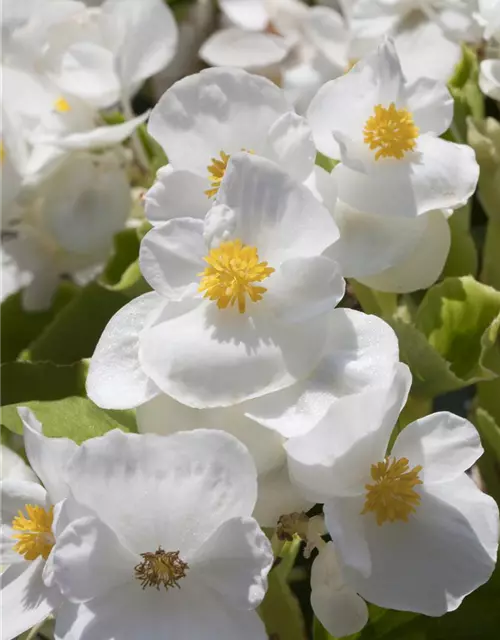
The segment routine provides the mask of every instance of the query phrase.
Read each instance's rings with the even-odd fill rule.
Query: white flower
[[[336,11],[327,7],[309,7],[296,0],[270,0],[266,2],[245,2],[242,9],[241,0],[226,0],[221,7],[229,19],[230,27],[214,33],[200,49],[200,57],[211,66],[238,67],[273,79],[283,88],[287,98],[291,100],[299,112],[303,112],[314,94],[323,83],[342,74],[346,68],[349,36],[347,24]]]
[[[328,541],[320,550],[312,565],[311,572],[311,604],[315,615],[329,633],[338,638],[356,633],[362,629],[368,621],[368,609],[363,599],[345,581],[340,563],[333,543]]]
[[[152,313],[140,335],[140,361],[145,373],[164,392],[185,404],[198,408],[227,406],[285,388],[307,377],[318,364],[329,339],[328,313],[344,295],[344,283],[334,262],[320,255],[339,235],[330,215],[306,188],[298,184],[272,162],[251,154],[241,153],[232,158],[215,203],[205,221],[192,218],[175,219],[153,228],[142,242],[140,255],[141,271],[156,292],[142,297]],[[89,384],[90,393],[99,396],[91,374]]]
[[[306,179],[314,168],[315,151],[310,130],[303,118],[296,114],[286,100],[282,91],[268,80],[239,70],[223,69],[209,69],[179,81],[166,92],[152,111],[148,126],[149,132],[165,150],[170,164],[159,171],[157,182],[146,195],[146,214],[153,223],[184,216],[203,218],[211,207],[231,155],[244,150],[272,160],[299,181]]]
[[[36,476],[20,455],[5,445],[0,444],[0,478],[3,480],[17,480],[33,482],[38,482]]]
[[[343,171],[338,166],[329,174],[319,167],[315,168],[314,178],[306,182],[315,194],[331,212],[340,232],[339,240],[327,250],[326,255],[339,263],[343,277],[353,278],[376,290],[401,293],[427,288],[437,280],[441,273],[449,251],[451,239],[447,218],[453,212],[440,210],[428,212],[409,219],[402,208],[396,217],[362,212],[337,199],[337,175]]]
[[[327,528],[335,545],[345,582],[364,598],[382,607],[414,611],[437,617],[457,608],[465,596],[487,581],[494,569],[498,545],[498,509],[494,500],[481,492],[465,473],[482,453],[479,435],[468,421],[446,412],[433,414],[409,424],[398,436],[390,452],[388,446],[392,431],[409,390],[411,377],[406,366],[401,364],[397,376],[389,385],[368,389],[359,397],[347,397],[333,405],[327,417],[310,433],[286,443],[292,480],[303,489],[305,497],[323,503]]]
[[[359,63],[347,74],[324,85],[313,100],[307,113],[318,151],[342,161],[336,171],[340,200],[361,212],[389,216],[404,216],[409,218],[438,209],[456,208],[465,203],[475,190],[479,171],[472,148],[442,140],[438,136],[449,128],[453,115],[453,102],[444,84],[422,78],[411,84],[406,83],[392,41],[386,41],[375,52]]]
[[[60,604],[61,598],[59,591],[52,581],[51,563],[55,541],[52,521],[58,517],[58,503],[67,496],[66,470],[77,447],[76,443],[63,438],[46,438],[42,433],[42,427],[30,410],[21,407],[18,411],[24,426],[24,442],[28,459],[34,471],[43,483],[44,487],[25,473],[22,478],[15,474],[1,481],[1,515],[2,529],[0,541],[0,564],[9,565],[2,575],[1,597],[2,601],[2,639],[7,640],[14,638],[44,619]]]
[[[352,37],[350,52],[351,58],[360,58],[374,49],[385,36],[392,36],[405,74],[411,81],[422,76],[447,82],[461,58],[461,42],[479,42],[481,38],[481,31],[474,14],[478,0],[354,0],[349,14]]]
[[[479,84],[483,92],[488,96],[499,101],[500,99],[500,0],[479,0],[480,19],[485,29],[484,38],[489,41],[486,48],[485,60],[481,61],[480,68]]]
[[[12,33],[7,51],[9,65],[31,63],[63,92],[77,97],[99,108],[109,107],[124,97],[129,98],[145,80],[165,67],[174,55],[177,41],[177,27],[171,11],[162,0],[107,0],[99,7],[87,7],[80,2],[69,1],[63,2],[42,2],[37,5],[28,20]]]
[[[270,543],[251,516],[257,492],[255,467],[247,451],[236,439],[222,432],[201,430],[193,433],[179,433],[168,437],[126,434],[117,430],[85,442],[73,462],[69,478],[71,494],[62,507],[61,516],[69,515],[73,522],[59,533],[53,563],[55,579],[67,601],[59,610],[56,623],[56,639],[67,639],[115,637],[123,640],[177,638],[202,638],[264,640],[266,636],[263,624],[254,610],[263,599],[273,558]]]
[[[23,205],[20,218],[8,225],[3,251],[23,274],[32,274],[27,288],[23,290],[23,303],[26,309],[42,309],[48,306],[61,277],[67,274],[78,277],[104,264],[111,250],[114,234],[123,228],[131,207],[130,189],[123,161],[117,153],[109,151],[94,156],[90,154],[72,154],[66,161],[50,178],[37,187]]]

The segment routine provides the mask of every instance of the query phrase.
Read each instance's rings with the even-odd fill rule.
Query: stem
[[[150,170],[149,161],[147,154],[136,129],[131,136],[132,146],[138,163],[143,170],[148,174]],[[124,115],[127,120],[131,120],[135,117],[129,95],[123,92],[121,101]]]
[[[35,640],[36,637],[38,633],[46,622],[46,618],[33,627],[26,638],[26,640]]]

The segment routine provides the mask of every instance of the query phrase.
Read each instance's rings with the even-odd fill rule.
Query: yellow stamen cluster
[[[65,98],[61,97],[60,97],[55,101],[54,106],[55,110],[61,113],[65,113],[71,110],[71,107]]]
[[[174,587],[180,588],[178,582],[182,578],[186,576],[186,571],[189,567],[187,563],[183,562],[179,557],[180,551],[170,552],[165,552],[160,545],[155,553],[149,552],[141,554],[143,561],[134,568],[135,572],[135,576],[141,583],[143,589],[150,586],[154,586],[158,591],[162,584],[167,591],[170,587]]]
[[[212,249],[204,259],[209,265],[203,272],[197,275],[202,276],[199,288],[199,292],[205,292],[204,297],[217,302],[217,306],[221,309],[238,304],[239,313],[244,313],[246,309],[246,297],[248,296],[252,302],[260,301],[267,289],[261,286],[255,286],[253,283],[262,281],[273,273],[275,269],[268,266],[268,262],[260,262],[256,247],[243,245],[240,239],[222,243],[219,247]]]
[[[407,522],[410,515],[420,503],[421,498],[414,488],[422,483],[418,475],[423,467],[417,466],[410,470],[408,459],[404,458],[399,459],[387,457],[385,460],[371,466],[371,476],[375,483],[365,485],[366,491],[366,500],[362,514],[374,511],[378,526],[387,521],[393,522],[397,520]]]
[[[394,103],[391,103],[388,109],[378,104],[375,108],[375,113],[366,122],[364,130],[364,141],[371,150],[377,150],[375,159],[392,157],[398,159],[402,159],[406,152],[414,150],[419,132],[419,128],[415,126],[412,115],[407,109],[397,109]]]
[[[47,559],[54,544],[54,538],[52,533],[53,513],[52,505],[48,511],[38,505],[27,504],[24,508],[27,514],[26,518],[21,509],[12,522],[12,528],[16,531],[22,532],[18,534],[13,534],[13,538],[18,540],[13,549],[27,560],[32,561],[41,556],[46,560]]]
[[[219,189],[230,159],[230,155],[221,150],[220,153],[220,159],[214,157],[210,158],[212,163],[207,168],[209,175],[208,177],[211,184],[211,189],[209,189],[204,192],[209,198],[213,197],[217,194]],[[242,148],[241,151],[253,154],[253,151]]]

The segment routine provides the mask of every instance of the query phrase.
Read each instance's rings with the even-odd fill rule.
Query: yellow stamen
[[[217,194],[231,156],[223,151],[221,149],[220,154],[220,159],[213,157],[211,158],[212,164],[207,167],[209,175],[208,177],[211,183],[212,188],[205,191],[205,195],[210,198]],[[249,153],[253,153],[252,150],[243,149],[240,150]]]
[[[174,587],[180,588],[178,582],[182,578],[186,576],[186,571],[189,567],[187,563],[183,562],[179,557],[179,551],[171,552],[165,552],[161,546],[153,553],[149,552],[141,554],[143,561],[134,568],[135,572],[135,576],[141,583],[143,589],[149,586],[154,586],[158,591],[162,584],[167,591],[170,587]]]
[[[359,60],[359,58],[351,58],[353,59],[349,59],[347,64],[344,70],[344,74],[346,74],[356,65]]]
[[[55,101],[54,106],[55,110],[62,113],[65,113],[71,110],[71,106],[70,105],[65,98],[61,97],[60,97]]]
[[[407,109],[396,109],[395,103],[391,103],[388,109],[379,104],[375,108],[375,114],[366,121],[364,132],[364,141],[371,150],[378,149],[374,159],[378,160],[383,157],[403,158],[406,152],[414,150],[419,132],[419,128],[415,126],[412,115]]]
[[[12,522],[12,529],[22,532],[11,537],[18,540],[13,549],[27,560],[32,561],[41,555],[46,561],[55,542],[52,532],[53,514],[53,505],[48,511],[38,505],[27,504],[24,508],[28,517],[20,510]]]
[[[199,288],[200,292],[205,292],[204,297],[213,300],[217,300],[217,306],[222,309],[238,303],[239,312],[244,314],[246,307],[246,295],[254,302],[260,301],[267,289],[253,284],[255,282],[261,282],[275,271],[267,262],[260,262],[256,247],[243,245],[240,239],[222,243],[218,248],[212,249],[204,259],[209,265],[203,272],[197,275],[202,276]]]
[[[423,484],[418,475],[422,469],[421,465],[409,470],[409,461],[405,458],[398,459],[387,457],[385,460],[371,466],[371,476],[376,484],[364,485],[367,491],[365,504],[362,515],[372,511],[376,516],[377,524],[381,525],[387,521],[393,522],[399,519],[407,523],[409,514],[416,511],[415,507],[420,504],[421,498],[413,487]]]
[[[6,153],[5,152],[5,148],[2,140],[0,140],[0,161],[2,165],[4,161]]]

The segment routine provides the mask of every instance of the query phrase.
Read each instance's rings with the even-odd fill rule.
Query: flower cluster
[[[292,640],[280,605],[293,600],[286,579],[299,552],[307,566],[307,603],[314,615],[315,639],[356,634],[373,623],[370,606],[436,618],[455,611],[466,597],[488,581],[495,569],[500,532],[498,503],[485,490],[497,475],[498,427],[500,292],[471,278],[478,265],[462,270],[462,255],[475,251],[465,215],[477,191],[484,212],[494,221],[485,240],[483,282],[500,285],[496,248],[500,248],[499,217],[500,136],[494,118],[484,119],[484,94],[498,100],[497,60],[477,57],[459,43],[500,42],[498,1],[342,0],[338,9],[290,0],[219,0],[224,27],[201,45],[200,57],[212,67],[179,78],[138,117],[141,101],[154,83],[131,105],[146,79],[175,76],[170,64],[185,47],[194,8],[178,29],[172,10],[161,0],[51,1],[5,5],[4,25],[2,155],[3,261],[22,291],[6,300],[7,318],[3,423],[11,431],[2,445],[1,516],[2,639],[12,640],[32,628],[30,639],[51,620],[53,640],[202,640]],[[442,409],[441,394],[477,384],[480,405],[463,417]],[[62,278],[87,284],[59,311],[52,301]],[[476,468],[486,448],[484,477]],[[415,41],[423,57],[414,61]]]

